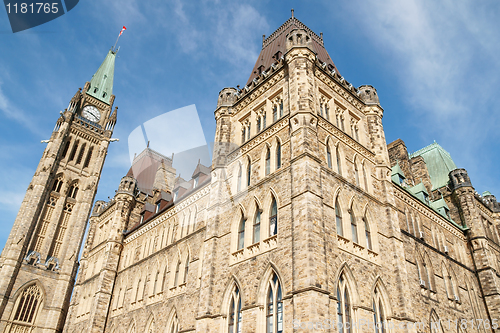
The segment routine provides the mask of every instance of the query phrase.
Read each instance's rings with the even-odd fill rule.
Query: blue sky
[[[215,126],[213,115],[219,91],[224,87],[244,86],[260,51],[263,34],[269,35],[290,17],[290,8],[294,8],[296,17],[317,33],[324,32],[325,46],[341,74],[354,85],[371,84],[377,89],[385,113],[383,119],[387,143],[401,137],[411,153],[437,140],[450,153],[458,167],[466,168],[477,191],[489,190],[500,198],[500,179],[497,168],[500,163],[499,133],[500,118],[497,101],[500,73],[498,58],[500,51],[500,3],[496,1],[300,1],[193,1],[83,0],[69,13],[49,23],[20,33],[12,34],[5,10],[0,10],[0,165],[2,177],[0,184],[0,249],[4,244],[45,146],[39,141],[49,138],[60,110],[66,108],[73,94],[88,81],[101,63],[123,25],[127,27],[119,42],[121,48],[116,61],[114,85],[115,105],[119,107],[118,120],[114,136],[122,140],[111,144],[96,199],[106,199],[114,194],[120,179],[129,169],[127,137],[137,126],[168,111],[195,104],[199,114],[206,140],[213,141]]]

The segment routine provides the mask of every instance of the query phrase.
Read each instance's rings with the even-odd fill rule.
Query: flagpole
[[[120,37],[124,30],[125,32],[126,28],[124,25],[120,32],[114,45],[112,51],[113,51],[113,53],[116,48],[117,43]]]

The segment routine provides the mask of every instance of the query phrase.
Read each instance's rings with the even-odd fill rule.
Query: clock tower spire
[[[100,67],[89,82],[73,96],[67,108],[58,119],[23,201],[6,244],[0,256],[0,332],[30,332],[38,329],[47,332],[61,332],[66,316],[78,266],[78,256],[107,151],[116,122],[117,107],[112,111],[114,101],[113,88],[114,67],[116,52],[110,50]]]

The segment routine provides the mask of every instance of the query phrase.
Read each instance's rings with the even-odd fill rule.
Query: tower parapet
[[[312,51],[312,40],[310,36],[306,30],[304,29],[293,29],[286,37],[286,50],[288,51],[293,48],[296,47],[307,47],[311,49]]]
[[[359,98],[366,104],[376,104],[380,105],[379,98],[377,92],[377,91],[373,86],[369,85],[363,85],[358,88],[359,94]]]
[[[462,168],[457,169],[453,170],[449,173],[450,182],[451,180],[452,190],[457,189],[463,187],[472,187],[472,185],[470,179],[466,170]]]

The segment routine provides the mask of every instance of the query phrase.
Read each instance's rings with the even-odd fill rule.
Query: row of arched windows
[[[80,143],[78,139],[73,145],[69,156],[68,161],[69,162],[73,161],[76,158],[75,166],[81,164],[85,155],[86,143],[81,146],[79,152],[78,150]],[[92,145],[88,150],[83,164],[83,168],[87,168],[89,165],[92,157],[93,151]],[[65,159],[69,150],[71,143],[71,139],[66,142],[60,159]]]
[[[352,203],[348,211],[350,228],[351,238],[353,242],[358,244],[361,243],[361,238],[364,237],[364,244],[368,250],[373,250],[373,246],[372,237],[366,211],[364,215],[361,219],[361,223],[358,227],[358,219],[355,215],[353,208],[353,204]],[[337,231],[337,234],[343,237],[347,237],[344,231],[344,222],[341,209],[339,203],[338,198],[335,202],[335,215]]]
[[[264,173],[264,177],[275,171],[280,169],[282,166],[282,149],[280,141],[276,139],[276,143],[272,146],[266,145],[265,149],[265,153],[262,159],[264,162],[262,166]],[[252,181],[252,162],[249,156],[247,156],[245,162],[245,166],[239,163],[237,167],[236,191],[239,192],[244,189],[250,186]]]
[[[329,138],[326,143],[326,157],[327,167],[333,170],[340,175],[343,176],[342,163],[342,157],[341,152],[339,147],[340,143],[335,146],[332,145]],[[353,163],[355,180],[355,184],[359,187],[362,187],[367,192],[369,188],[367,169],[366,162],[360,163],[358,157],[356,156]],[[332,157],[332,146],[334,151],[335,157]],[[333,161],[334,158],[335,164]]]
[[[255,204],[256,208],[253,216],[253,220],[251,225],[251,244],[246,244],[249,245],[259,243],[262,237],[261,236],[262,232],[266,232],[263,234],[267,237],[271,237],[277,234],[278,230],[278,209],[276,200],[273,195],[268,212],[264,215],[268,218],[267,230],[262,230],[261,227],[263,212],[257,203]],[[240,212],[240,220],[238,224],[237,235],[237,250],[242,250],[245,246],[245,242],[247,230],[250,229],[250,226],[248,225],[247,218],[242,210]]]

